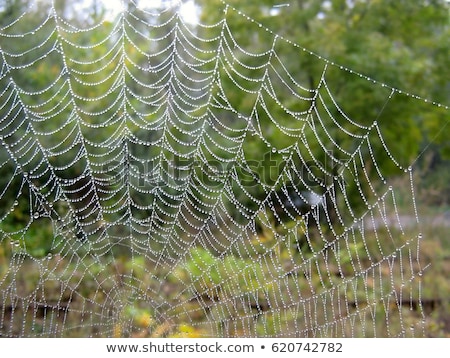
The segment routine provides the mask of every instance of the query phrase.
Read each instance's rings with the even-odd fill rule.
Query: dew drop
[[[272,149],[272,153],[276,153],[277,151],[277,150],[274,146]]]
[[[39,218],[39,213],[37,212],[36,211],[33,215],[34,218],[37,219]]]
[[[17,206],[19,203],[16,199],[14,202],[14,206]]]

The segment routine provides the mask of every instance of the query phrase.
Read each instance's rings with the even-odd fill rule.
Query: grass
[[[295,225],[291,226],[282,243],[274,234],[278,229],[263,231],[250,242],[236,244],[227,256],[219,257],[204,247],[193,247],[184,261],[175,267],[157,266],[145,255],[123,249],[98,257],[84,250],[72,251],[64,240],[49,240],[52,234],[50,221],[45,225],[29,227],[25,235],[16,232],[23,226],[14,227],[14,222],[2,222],[3,237],[0,242],[0,336],[133,337],[272,336],[361,336],[450,337],[450,249],[449,230],[444,221],[435,221],[449,209],[419,205],[423,210],[420,214],[422,239],[418,240],[417,227],[369,230],[363,236],[351,230],[333,246],[321,251],[323,243],[308,249],[299,245]],[[397,197],[399,216],[409,205],[402,192],[406,183],[398,183]]]
[[[430,228],[424,232],[421,262],[432,262],[421,277],[411,278],[409,259],[409,248],[403,252],[403,272],[392,270],[386,262],[369,271],[366,277],[347,280],[355,275],[351,261],[358,255],[364,261],[361,247],[354,247],[354,257],[347,256],[338,259],[342,267],[327,265],[322,257],[313,260],[313,269],[309,277],[304,269],[290,275],[284,272],[284,278],[273,277],[273,269],[269,266],[250,265],[250,261],[227,258],[227,262],[218,260],[199,247],[189,261],[175,269],[168,277],[167,282],[160,286],[158,281],[169,272],[154,272],[144,256],[135,256],[131,261],[127,256],[102,258],[104,262],[97,262],[91,257],[79,258],[71,256],[37,259],[21,254],[19,248],[9,248],[5,240],[1,244],[0,268],[3,278],[0,284],[0,299],[4,308],[0,328],[3,336],[31,335],[36,336],[221,336],[294,336],[300,332],[300,336],[421,336],[450,337],[449,277],[450,271],[448,242],[444,239],[445,229]],[[328,272],[332,273],[331,280],[325,279]],[[422,307],[419,303],[419,280]],[[406,297],[399,301],[400,292]],[[164,317],[164,308],[170,316]]]

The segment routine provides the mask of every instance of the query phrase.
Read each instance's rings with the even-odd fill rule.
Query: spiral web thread
[[[383,119],[383,111],[397,96],[414,97],[330,62],[265,29],[230,6],[224,5],[222,19],[214,24],[188,24],[176,7],[123,10],[112,22],[102,21],[80,29],[51,5],[39,25],[18,33],[36,12],[28,11],[1,29],[0,86],[1,135],[0,242],[5,261],[0,272],[0,336],[217,336],[287,336],[291,337],[374,336],[423,336],[424,315],[419,294],[423,267],[419,261],[420,230],[414,195],[412,168],[398,163],[376,122]],[[361,83],[385,94],[369,123],[348,116],[336,100],[328,79],[330,73]],[[317,64],[319,70],[314,89],[307,87],[305,79],[294,78],[282,53],[286,47]],[[257,36],[268,38],[266,49],[257,51],[250,45],[241,45],[227,19],[230,14],[242,16]],[[405,224],[397,205],[396,192],[379,162],[390,162],[391,175],[406,177],[411,189],[406,199],[411,219]],[[245,98],[245,104],[237,104],[237,98]]]

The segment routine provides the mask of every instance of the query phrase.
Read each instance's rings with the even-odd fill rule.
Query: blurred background
[[[0,336],[188,336],[413,336],[450,337],[450,138],[449,1],[439,0],[236,0],[156,1],[42,0],[36,1],[0,0],[0,134]],[[395,195],[384,196],[370,225],[365,221],[375,199],[363,193],[384,192],[393,186]],[[376,262],[380,270],[359,283],[356,273]],[[329,314],[303,302],[305,296],[336,310]],[[341,239],[342,251],[333,247],[334,262],[322,250]],[[368,131],[372,146],[360,152],[360,140]],[[354,220],[367,225],[348,239]],[[186,185],[186,167],[194,172],[195,184]],[[320,206],[316,220],[305,214]],[[403,169],[413,167],[413,183]],[[320,93],[316,112],[308,112]],[[299,169],[282,175],[286,165]],[[356,170],[342,168],[344,162],[354,164]],[[268,187],[274,192],[263,206]],[[392,289],[392,301],[381,300]],[[314,269],[307,274],[306,265],[312,261]],[[404,251],[408,243],[414,244],[414,250]],[[340,190],[338,178],[348,185]],[[301,143],[305,149],[289,150]],[[358,163],[350,153],[359,153]],[[416,224],[416,206],[421,225]]]

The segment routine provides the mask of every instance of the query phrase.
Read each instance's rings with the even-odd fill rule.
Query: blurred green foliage
[[[226,297],[242,297],[247,306],[229,302],[221,306],[233,317],[250,316],[258,335],[275,335],[281,326],[288,331],[294,330],[296,321],[307,318],[289,309],[283,316],[268,312],[277,299],[289,291],[304,292],[325,289],[320,273],[353,275],[355,257],[364,256],[366,249],[362,243],[352,243],[335,258],[335,267],[319,267],[319,275],[300,287],[295,287],[296,278],[289,275],[293,256],[300,264],[313,256],[318,240],[307,243],[301,218],[276,220],[268,214],[256,218],[258,232],[254,242],[247,243],[255,251],[246,257],[230,253],[219,255],[213,249],[193,246],[171,272],[150,273],[148,257],[131,254],[129,248],[115,248],[105,256],[106,265],[83,255],[84,264],[65,254],[53,268],[52,274],[61,282],[68,282],[92,303],[92,312],[102,306],[110,291],[119,287],[126,297],[111,326],[112,336],[199,336],[207,334],[199,323],[207,317],[216,322],[224,314],[213,310],[204,313],[203,308]],[[391,86],[448,105],[450,70],[448,66],[450,29],[448,1],[440,0],[419,1],[397,0],[298,0],[289,2],[289,7],[273,7],[280,1],[264,0],[228,0],[230,4],[282,36],[330,60]],[[342,70],[337,66],[328,66],[325,78],[333,99],[321,88],[325,106],[318,108],[319,114],[326,118],[326,108],[332,108],[332,116],[340,118],[340,110],[333,105],[334,100],[350,118],[366,126],[377,120],[382,134],[391,151],[402,165],[409,165],[424,150],[417,163],[422,178],[419,193],[422,201],[435,207],[450,205],[449,184],[450,135],[448,129],[448,111],[398,92],[386,103],[390,90]],[[16,278],[28,293],[34,291],[30,284],[38,273],[35,260],[47,258],[49,263],[65,241],[72,242],[74,238],[55,235],[50,218],[31,219],[30,187],[22,187],[20,179],[11,181],[13,169],[8,153],[3,146],[0,150],[0,185],[2,192],[0,212],[1,216],[0,276],[9,275],[3,285],[14,280],[8,270],[12,258],[25,253],[28,271],[19,273]],[[273,186],[283,170],[283,149],[301,142],[297,136],[289,136],[275,126],[263,108],[255,106],[257,95],[237,88],[236,83],[224,75],[225,65],[219,68],[222,88],[231,106],[249,118],[257,110],[262,137],[246,135],[241,148],[252,171],[250,176],[247,168],[237,167],[233,192],[241,205],[252,214],[259,208],[245,195],[241,185],[259,200],[267,195],[262,185],[255,185],[255,176],[265,185]],[[100,83],[87,92],[82,76],[71,81],[73,93],[90,100],[67,96],[68,88],[55,95],[40,111],[59,112],[51,121],[33,121],[34,130],[49,132],[61,127],[72,113],[71,101],[76,103],[80,121],[71,121],[67,126],[78,126],[86,141],[98,143],[111,141],[121,151],[125,145],[117,134],[124,111],[147,111],[142,103],[128,95],[129,102],[122,108],[115,105],[97,117],[84,114],[102,111],[121,90],[115,75],[103,82],[103,72],[94,73],[95,67],[84,66],[83,71],[93,71],[88,80]],[[273,35],[260,29],[234,10],[227,9],[227,24],[239,46],[255,53],[267,51],[273,46],[291,76],[311,90],[315,89],[322,77],[325,64],[316,57],[278,39],[274,45]],[[447,229],[437,234],[431,229],[426,255],[439,261],[432,272],[439,278],[428,283],[423,298],[445,303],[439,308],[440,317],[426,318],[430,335],[448,336],[448,298]],[[115,70],[116,64],[108,53],[110,45],[89,47],[104,40],[114,29],[114,22],[105,22],[92,37],[82,32],[71,37],[81,49],[63,41],[59,45],[68,58],[89,62],[104,56],[105,69]],[[172,292],[183,292],[178,298],[186,307],[173,314],[181,319],[169,327],[159,320],[157,309],[144,304],[146,298],[135,298],[122,286],[150,287],[159,294],[162,286],[154,283],[155,276],[167,277],[170,292],[161,295],[160,300],[170,301]],[[17,84],[26,91],[38,91],[46,88],[58,77],[62,64],[61,56],[54,54],[25,70],[14,70],[11,74]],[[218,0],[197,0],[201,8],[200,21],[211,24],[222,19],[224,4]],[[327,149],[337,155],[339,146],[349,151],[355,150],[356,141],[327,122],[326,131],[336,142],[327,144]],[[1,1],[0,26],[10,24],[27,5],[26,1]],[[274,102],[266,98],[267,112],[277,117],[277,122],[294,133],[304,125],[303,121],[292,122]],[[397,169],[386,154],[382,143],[376,141],[373,150],[384,175],[397,174]],[[304,138],[312,152],[303,154],[307,157],[313,155],[322,163],[327,155],[316,140],[314,130],[306,129]],[[308,111],[309,101],[296,101],[290,91],[277,93],[280,101],[293,111]],[[49,156],[47,165],[57,167],[70,163],[80,150],[79,146],[63,155]],[[129,150],[138,157],[155,156],[161,151],[168,160],[180,158],[156,146],[149,153],[129,143]],[[66,288],[47,280],[47,298],[70,300]],[[68,179],[81,174],[86,168],[85,157],[57,175]],[[159,134],[127,122],[127,130],[140,139],[151,140]],[[41,138],[43,147],[52,147],[64,142],[67,132],[63,131]],[[70,19],[80,26],[92,23],[103,12],[97,3],[88,17]],[[25,43],[1,37],[0,47],[14,52],[26,48]],[[124,49],[140,66],[147,60],[129,43],[125,42]],[[23,24],[23,33],[43,22],[44,11],[37,9],[34,20]],[[271,264],[254,259],[280,244]],[[236,65],[241,73],[250,77],[265,76],[264,71]],[[223,123],[241,129],[246,123],[222,113]],[[39,43],[49,32],[44,28],[25,39]],[[246,65],[254,68],[268,62],[269,56],[247,60]],[[130,35],[141,49],[158,52],[137,35]],[[348,191],[351,202],[358,206],[358,187],[350,185]],[[348,289],[344,296],[355,301],[366,292]],[[151,195],[134,194],[136,202],[143,204],[153,201]],[[183,321],[185,310],[199,313],[194,322]],[[25,128],[20,128],[4,140],[12,142],[24,134]],[[120,211],[104,215],[107,222],[115,222],[124,212]],[[206,187],[216,185],[214,176],[199,176]],[[214,153],[226,160],[232,159],[232,155],[216,146]],[[37,97],[23,95],[22,101],[29,106],[38,104]],[[57,1],[57,11],[68,12],[69,1]],[[139,86],[128,76],[126,84],[130,91],[137,91]],[[105,200],[103,206],[113,205],[122,192]],[[37,186],[48,179],[48,173],[33,179]],[[57,209],[62,218],[70,211],[61,204]],[[213,328],[224,334],[225,323],[220,322]],[[206,192],[197,194],[206,202],[213,201]],[[153,113],[146,118],[150,124],[161,113]],[[102,291],[91,280],[93,276],[102,282]],[[212,36],[207,28],[197,31],[208,38]],[[72,320],[78,319],[74,312],[82,306],[75,301]],[[242,334],[245,327],[235,327],[232,334]],[[223,138],[214,138],[224,147],[230,144]],[[218,42],[213,40],[205,50],[217,48]],[[287,236],[286,242],[279,244],[276,235]],[[348,122],[343,124],[348,131],[358,130]],[[245,83],[250,91],[258,90],[258,85]],[[169,45],[174,37],[169,35],[161,47]],[[411,320],[417,312],[406,312],[404,317]],[[333,235],[323,227],[320,234],[326,237]],[[28,166],[33,167],[43,158],[37,157]],[[139,29],[145,25],[136,20],[132,25]],[[187,149],[182,144],[172,143],[180,151]],[[17,116],[18,122],[29,114],[20,112]],[[246,222],[235,209],[236,220]],[[286,277],[284,287],[277,281],[281,277]],[[376,315],[383,316],[383,307],[379,306]],[[2,78],[0,88],[7,86],[7,79]],[[215,157],[205,151],[204,155],[211,161]],[[368,166],[369,175],[375,175],[375,169]],[[176,133],[176,139],[185,139],[182,133]],[[48,8],[51,2],[42,1],[42,6]],[[326,130],[314,128],[323,136]],[[159,242],[150,244],[160,248],[163,244]],[[5,109],[0,109],[0,115],[5,116]],[[58,36],[54,32],[49,43]],[[38,320],[36,327],[46,324]],[[313,96],[306,90],[302,95]],[[375,238],[371,238],[376,252]]]

